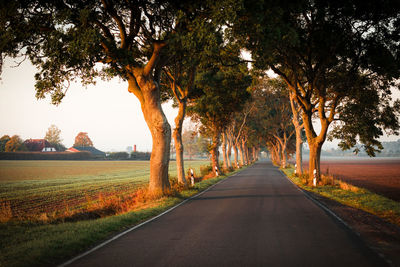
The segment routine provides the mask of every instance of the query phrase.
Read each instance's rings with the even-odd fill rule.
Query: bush
[[[78,152],[74,153],[68,152],[0,152],[0,160],[87,160],[92,159],[92,157],[91,153],[87,152]]]
[[[212,166],[210,165],[202,165],[204,166],[200,166],[200,175],[203,177],[210,173],[211,171],[212,173]]]
[[[133,160],[150,160],[151,154],[150,152],[132,152],[131,155],[130,159]]]
[[[115,153],[110,153],[108,156],[109,159],[116,160],[124,160],[128,159],[129,155],[127,152],[113,152]]]

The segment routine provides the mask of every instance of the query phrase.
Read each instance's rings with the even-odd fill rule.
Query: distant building
[[[106,153],[99,150],[94,147],[90,147],[86,146],[88,147],[72,147],[66,150],[68,152],[88,152],[92,154],[92,156],[97,157],[105,157],[106,155]]]
[[[24,141],[24,144],[28,151],[39,152],[54,152],[57,150],[53,147],[52,147],[50,143],[44,139],[29,139]]]
[[[128,153],[131,153],[133,150],[132,146],[128,146],[126,149]]]

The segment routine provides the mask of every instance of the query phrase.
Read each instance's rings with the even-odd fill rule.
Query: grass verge
[[[11,221],[4,223],[0,223],[0,266],[52,266],[59,264],[120,232],[130,228],[161,213],[188,198],[204,190],[214,184],[239,171],[237,170],[226,175],[211,179],[204,180],[196,184],[191,188],[182,191],[173,196],[167,197],[150,202],[145,208],[117,215],[97,219],[73,222],[55,223],[35,222],[23,221],[25,222]]]
[[[315,193],[349,206],[360,209],[380,217],[390,222],[400,226],[400,207],[399,202],[395,201],[374,193],[368,190],[354,186],[339,180],[333,181],[330,185],[326,185],[314,187],[309,186],[304,184],[302,179],[294,174],[294,167],[290,167],[285,169],[281,169],[289,179],[301,188],[307,191]]]

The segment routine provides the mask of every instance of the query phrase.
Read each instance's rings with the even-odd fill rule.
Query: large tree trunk
[[[218,150],[220,143],[220,131],[218,130],[214,130],[212,138],[211,153],[211,157],[213,172],[214,172],[214,174],[217,169],[219,174],[220,174],[220,169],[218,155]]]
[[[300,108],[297,107],[299,106],[296,106],[294,93],[290,91],[289,93],[292,112],[293,114],[292,122],[295,128],[296,138],[296,174],[300,175],[303,173],[302,160],[302,145],[303,141],[302,140],[301,133],[303,126],[304,125],[300,125]]]
[[[149,193],[154,197],[159,197],[166,194],[170,191],[170,185],[168,177],[169,160],[170,156],[171,130],[170,126],[164,113],[161,106],[159,87],[149,76],[144,76],[141,72],[135,74],[135,78],[129,79],[129,91],[134,93],[139,99],[141,103],[141,108],[144,115],[144,118],[150,130],[152,137],[152,150],[150,164]],[[134,89],[140,86],[141,94],[140,94]]]
[[[316,170],[316,174],[317,182],[321,181],[320,180],[320,157],[321,153],[322,143],[316,142],[312,144],[309,144],[310,151],[309,158],[309,177],[308,184],[311,185],[313,184],[314,172],[314,170]]]
[[[183,157],[184,149],[182,139],[182,127],[185,116],[186,108],[186,101],[183,101],[179,103],[179,109],[178,114],[175,119],[175,128],[173,132],[174,142],[175,142],[176,154],[177,175],[178,183],[182,184],[186,186],[187,186],[187,182],[185,176],[184,165],[184,161]]]
[[[320,118],[321,126],[320,134],[317,136],[312,125],[311,112],[307,113],[303,113],[302,117],[306,134],[307,140],[309,147],[310,151],[309,162],[309,170],[308,184],[312,184],[314,176],[314,170],[316,171],[315,176],[316,176],[317,184],[320,180],[320,161],[321,149],[324,142],[326,138],[327,132],[329,126],[329,122],[325,119]]]
[[[301,132],[302,128],[298,127],[296,127],[296,174],[301,175],[302,175],[303,171],[302,162],[302,147],[303,140],[302,142]]]

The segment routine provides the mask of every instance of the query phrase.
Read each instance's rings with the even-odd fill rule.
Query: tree
[[[222,133],[228,125],[234,112],[241,110],[247,99],[250,95],[246,90],[251,82],[251,77],[245,64],[237,64],[230,67],[226,67],[214,65],[200,71],[197,80],[197,85],[203,92],[200,96],[190,103],[189,108],[189,112],[193,119],[199,121],[212,138],[212,142],[209,148],[212,159],[213,170],[217,169],[220,171],[218,156],[218,150],[220,143],[220,138]]]
[[[181,2],[177,1],[137,1],[109,0],[99,1],[39,1],[9,1],[2,6],[2,39],[0,50],[2,56],[11,56],[26,55],[39,70],[36,76],[36,96],[41,99],[50,94],[53,104],[59,104],[65,94],[68,84],[77,78],[84,84],[95,83],[95,77],[119,77],[127,82],[129,92],[134,94],[140,101],[143,114],[152,136],[153,145],[150,164],[149,192],[156,197],[168,192],[170,188],[168,173],[171,133],[170,126],[161,107],[159,86],[161,70],[170,56],[163,52],[166,46],[173,45],[172,41],[179,33],[180,20],[191,10],[201,8],[200,1]]]
[[[93,144],[91,140],[86,132],[80,132],[75,138],[75,142],[73,146],[76,147],[93,147]]]
[[[3,135],[0,139],[0,152],[5,152],[5,147],[7,142],[11,139],[9,135]]]
[[[24,145],[23,144],[23,140],[17,135],[13,135],[5,145],[5,152],[11,152],[22,151],[26,151],[26,149]]]
[[[58,151],[63,151],[65,150],[65,146],[62,144],[62,140],[60,134],[61,134],[61,130],[55,125],[53,123],[48,129],[44,138],[47,141]]]
[[[308,144],[310,148],[309,173],[309,184],[313,177],[313,170],[316,170],[317,181],[320,177],[320,156],[322,145],[326,139],[329,126],[334,122],[336,130],[333,131],[333,137],[342,139],[341,148],[348,149],[355,145],[357,141],[361,142],[368,153],[373,156],[375,151],[381,148],[378,138],[383,134],[383,129],[387,129],[388,133],[398,134],[400,105],[398,101],[391,105],[390,86],[396,84],[396,79],[400,76],[399,59],[399,44],[398,39],[400,28],[398,13],[400,2],[391,0],[384,5],[379,1],[371,1],[367,3],[356,1],[319,1],[300,1],[281,4],[258,1],[246,3],[240,14],[235,30],[250,51],[257,67],[265,70],[270,68],[286,82],[296,103],[300,108]],[[313,118],[317,118],[321,127],[320,133],[316,132],[313,123]],[[250,29],[246,33],[242,29]]]
[[[197,143],[198,138],[195,132],[191,130],[187,130],[183,132],[182,137],[182,141],[185,148],[185,152],[191,161],[194,155],[199,154],[199,149]]]

